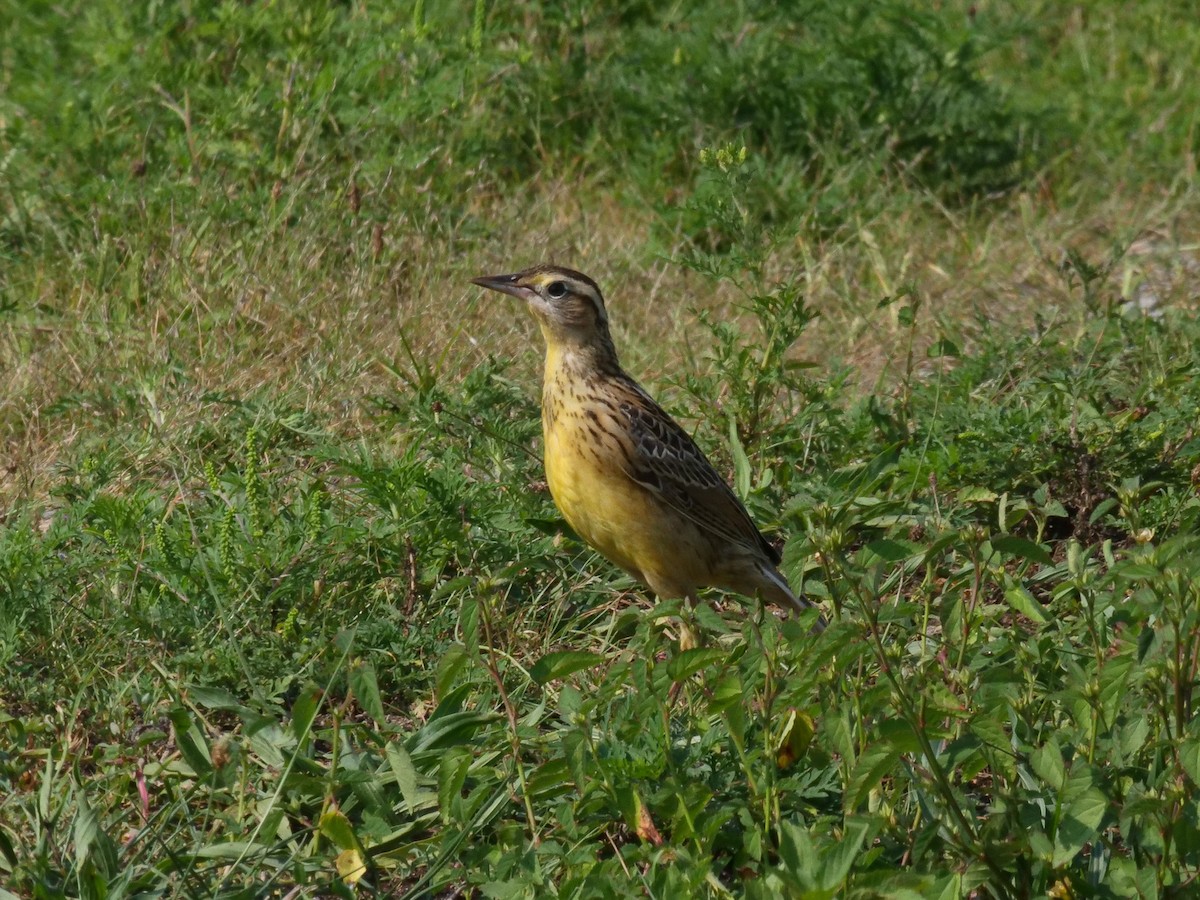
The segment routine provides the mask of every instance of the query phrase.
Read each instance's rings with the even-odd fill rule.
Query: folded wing
[[[689,435],[654,402],[638,385],[630,383],[626,388],[633,396],[618,405],[635,444],[626,473],[637,483],[660,496],[667,504],[716,537],[765,556],[773,564],[779,564],[780,555],[758,530],[741,502],[713,467]]]

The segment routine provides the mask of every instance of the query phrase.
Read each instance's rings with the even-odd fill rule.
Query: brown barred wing
[[[660,496],[667,504],[715,536],[748,550],[760,552],[774,564],[779,564],[780,556],[757,529],[744,506],[688,434],[635,383],[625,385],[630,396],[619,403],[620,412],[625,417],[634,446],[627,473],[636,482]]]

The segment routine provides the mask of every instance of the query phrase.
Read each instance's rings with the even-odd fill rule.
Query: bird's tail
[[[797,613],[817,608],[815,604],[795,593],[781,573],[774,567],[764,563],[759,567],[763,578],[759,586],[759,591],[763,599],[792,610]],[[819,615],[812,631],[819,633],[825,630],[827,624],[823,616]]]

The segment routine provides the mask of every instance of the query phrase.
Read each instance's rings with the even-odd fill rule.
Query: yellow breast
[[[659,496],[640,484],[628,474],[634,446],[621,411],[605,400],[604,386],[590,386],[575,379],[555,379],[555,371],[549,370],[543,400],[544,462],[548,485],[558,508],[578,535],[596,550],[663,596],[680,596],[689,591],[698,576],[704,578],[709,543],[696,527],[665,505]]]
[[[556,504],[570,525],[580,537],[616,564],[640,578],[645,561],[643,548],[649,541],[656,523],[648,520],[646,490],[631,480],[621,466],[623,452],[617,437],[600,430],[583,409],[560,405],[555,421],[546,421],[544,432],[544,459],[547,481]]]

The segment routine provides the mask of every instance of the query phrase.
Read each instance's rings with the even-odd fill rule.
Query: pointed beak
[[[517,284],[520,273],[494,276],[482,276],[471,279],[473,283],[485,288],[514,296],[523,299],[529,299],[533,294],[532,289]]]

